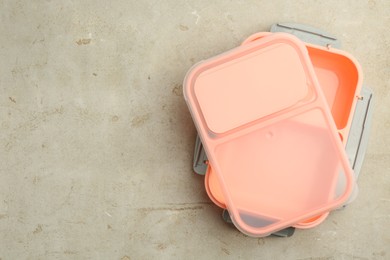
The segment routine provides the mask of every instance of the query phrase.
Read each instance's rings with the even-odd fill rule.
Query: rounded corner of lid
[[[185,76],[183,82],[183,94],[185,98],[188,98],[189,94],[188,92],[190,92],[189,87],[190,89],[192,85],[193,86],[198,76],[201,74],[202,66],[204,63],[204,61],[203,60],[196,63],[190,67]]]

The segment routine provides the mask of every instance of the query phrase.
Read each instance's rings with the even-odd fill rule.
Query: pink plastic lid
[[[349,197],[353,183],[352,172],[324,96],[319,86],[305,47],[295,36],[280,33],[272,35],[240,47],[199,64],[189,71],[184,83],[184,95],[192,115],[208,157],[218,179],[232,220],[238,229],[251,236],[265,236],[306,219],[316,216],[340,205]],[[336,189],[336,183],[340,176],[346,180],[344,190]]]

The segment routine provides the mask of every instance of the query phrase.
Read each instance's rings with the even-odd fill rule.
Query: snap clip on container
[[[327,212],[342,205],[350,195],[354,181],[348,161],[334,121],[318,82],[306,48],[296,37],[281,33],[276,33],[234,49],[216,57],[200,63],[189,71],[184,82],[184,96],[219,184],[233,223],[242,232],[252,236],[264,236]],[[340,189],[340,177],[344,180]]]

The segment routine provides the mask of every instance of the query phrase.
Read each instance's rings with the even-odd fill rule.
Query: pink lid
[[[280,33],[272,35],[232,50],[202,63],[190,70],[184,82],[184,94],[211,164],[219,181],[226,203],[227,208],[236,227],[246,234],[254,236],[264,236],[325,212],[340,205],[348,198],[353,184],[352,173],[335,125],[323,94],[319,86],[305,47],[295,36]],[[346,180],[344,190],[336,189],[337,179],[341,176]]]

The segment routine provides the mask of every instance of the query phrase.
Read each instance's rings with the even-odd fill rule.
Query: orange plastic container
[[[354,184],[352,173],[334,121],[318,82],[305,45],[295,37],[287,34],[277,33],[239,47],[197,65],[189,71],[184,82],[184,96],[217,179],[233,222],[238,229],[251,236],[266,236],[274,232],[327,212],[339,206],[348,199]],[[344,180],[340,189],[340,178]]]
[[[321,87],[326,98],[334,119],[341,138],[345,145],[351,124],[357,99],[357,94],[360,93],[361,85],[361,76],[360,67],[353,57],[344,52],[309,44],[306,44],[310,58],[312,62]],[[205,184],[206,190],[211,200],[220,207],[226,208],[225,202],[223,196],[220,186],[216,177],[213,173],[212,167],[210,164],[206,173]],[[325,213],[321,215],[294,225],[297,228],[310,228],[316,226],[326,219],[329,213]],[[243,42],[244,45],[264,37],[273,34],[269,32],[263,32],[252,35]]]

